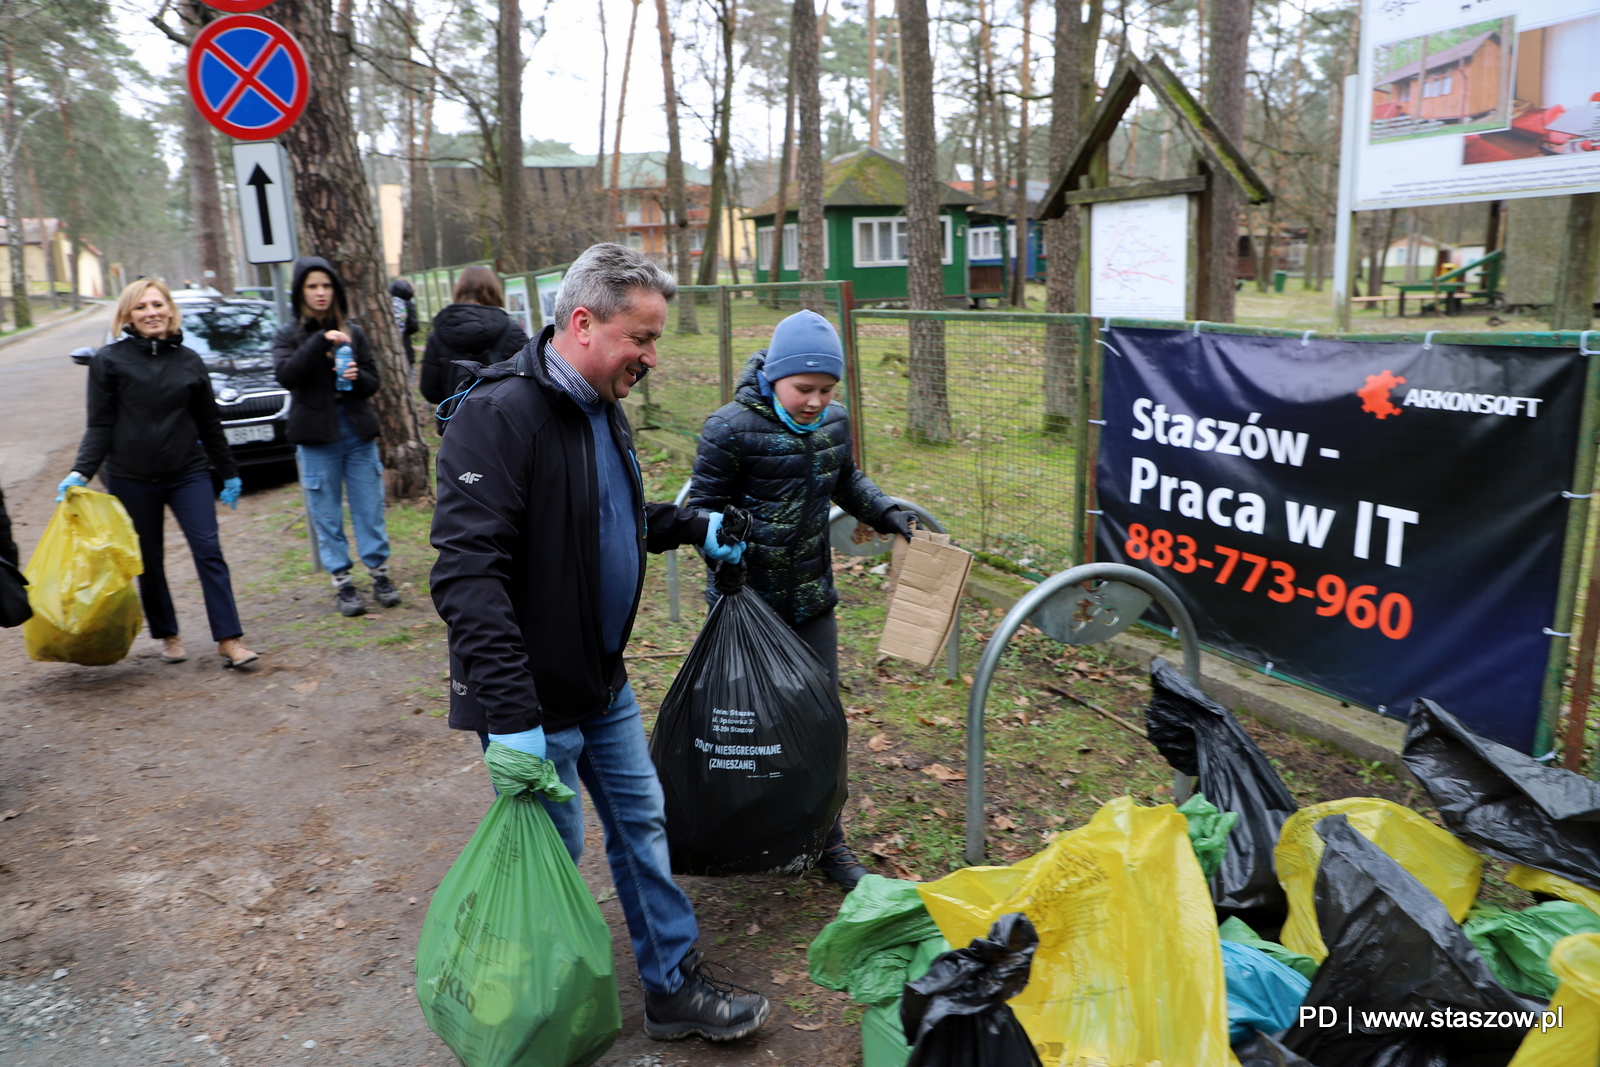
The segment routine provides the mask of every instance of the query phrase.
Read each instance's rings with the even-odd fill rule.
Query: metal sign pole
[[[1332,288],[1336,329],[1344,333],[1351,329],[1351,293],[1355,215],[1352,206],[1354,200],[1357,132],[1359,109],[1358,76],[1352,75],[1345,78],[1344,85],[1340,169],[1335,229],[1335,246]],[[1381,263],[1374,268],[1381,271]]]

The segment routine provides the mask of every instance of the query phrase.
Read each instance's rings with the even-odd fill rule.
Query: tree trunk
[[[1592,328],[1594,298],[1597,285],[1597,270],[1600,266],[1600,207],[1600,194],[1588,193],[1570,196],[1564,244],[1552,310],[1551,329],[1558,331],[1586,331]]]
[[[775,197],[775,209],[773,235],[770,243],[767,279],[769,283],[780,282],[783,265],[783,238],[788,210],[789,177],[792,164],[796,99],[795,66],[795,50],[791,48],[785,96],[785,125]],[[769,305],[775,309],[779,306],[779,292],[773,289]]]
[[[25,240],[16,177],[19,144],[21,137],[15,106],[15,81],[11,48],[8,44],[5,110],[3,127],[0,131],[0,206],[6,214],[14,329],[22,329],[32,326],[31,308],[25,269]]]
[[[1031,53],[1032,23],[1032,0],[1022,0],[1023,29],[1019,84],[1021,94],[1019,104],[1019,127],[1016,163],[1017,185],[1014,228],[1017,250],[1013,263],[1011,302],[1014,307],[1026,309],[1026,286],[1028,266],[1029,209],[1028,182],[1029,173],[1030,99],[1032,92]]]
[[[527,218],[523,166],[523,145],[521,122],[522,97],[521,82],[523,63],[520,45],[522,25],[519,0],[499,0],[498,52],[500,151],[501,244],[500,269],[506,273],[517,273],[529,268],[527,242]]]
[[[793,52],[799,134],[798,169],[799,208],[798,231],[799,275],[803,281],[823,280],[824,275],[824,245],[826,234],[823,208],[822,107],[820,83],[820,51],[815,10],[812,0],[793,0],[791,47]],[[820,291],[803,293],[802,303],[807,306],[820,302]]]
[[[1252,7],[1251,0],[1213,0],[1211,7],[1209,61],[1210,69],[1206,84],[1206,105],[1219,127],[1237,147],[1244,144],[1246,100],[1246,78]],[[1220,322],[1233,322],[1235,313],[1240,208],[1238,192],[1224,174],[1212,174],[1211,179],[1211,222],[1209,263],[1204,266],[1205,301],[1202,318]]]
[[[869,147],[876,149],[881,148],[881,130],[880,125],[882,94],[882,88],[878,46],[878,25],[876,11],[876,0],[866,0],[866,25],[868,40],[868,109]]]
[[[901,0],[900,11],[905,94],[903,98],[905,172],[907,189],[908,293],[910,307],[915,310],[944,310],[943,249],[944,241],[940,216],[941,199],[937,164],[932,65],[926,0]],[[909,329],[909,356],[908,435],[915,440],[946,444],[952,435],[946,379],[945,333],[943,320],[912,319]]]
[[[1083,112],[1080,65],[1084,42],[1094,45],[1080,19],[1081,0],[1056,0],[1049,145],[1049,166],[1052,177],[1061,174],[1078,139]],[[1069,434],[1076,411],[1076,331],[1067,325],[1053,322],[1047,326],[1043,374],[1044,412],[1041,430],[1048,434]],[[1077,206],[1070,206],[1062,217],[1044,223],[1045,248],[1047,257],[1046,312],[1061,314],[1076,312],[1077,304],[1081,222]]]
[[[81,214],[76,193],[78,187],[77,150],[64,85],[58,95],[57,103],[61,121],[69,181],[66,200],[67,230],[72,247],[68,254],[67,269],[70,287],[70,300],[72,309],[77,312],[81,307],[79,259],[77,252],[83,239],[81,231]]]
[[[350,41],[331,32],[328,0],[276,0],[273,16],[303,44],[310,74],[311,94],[304,114],[282,137],[294,168],[299,224],[306,250],[329,259],[344,280],[352,319],[364,327],[379,369],[380,387],[373,400],[381,431],[379,441],[390,499],[428,499],[431,495],[428,458],[409,381],[408,369],[390,305],[373,200],[359,155],[346,94]]]
[[[697,283],[701,285],[717,284],[723,217],[727,200],[729,151],[731,140],[731,112],[735,79],[735,60],[736,0],[721,0],[718,15],[722,38],[722,63],[723,81],[721,97],[717,112],[717,130],[713,146],[712,181],[708,221]]]
[[[618,204],[621,158],[621,141],[624,121],[627,90],[631,71],[631,61],[639,8],[641,0],[633,0],[619,98],[612,153],[608,197],[608,230],[615,230]]]
[[[664,87],[664,108],[667,121],[669,148],[666,170],[667,204],[671,218],[676,275],[682,285],[691,277],[691,250],[689,244],[689,221],[678,111],[678,103],[672,58],[674,40],[671,28],[666,0],[656,0]],[[678,303],[678,333],[699,333],[694,300],[684,299]]]

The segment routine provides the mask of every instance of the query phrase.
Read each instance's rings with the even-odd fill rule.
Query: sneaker
[[[241,667],[259,660],[259,655],[246,648],[238,637],[221,641],[218,645],[218,653],[224,660],[226,667],[235,668]]]
[[[161,654],[161,659],[165,662],[171,664],[184,662],[188,657],[179,637],[174,635],[162,639],[163,648]]]
[[[714,1041],[731,1041],[747,1036],[761,1027],[770,1012],[770,1004],[764,996],[732,984],[714,979],[707,973],[708,964],[699,950],[691,950],[680,966],[685,980],[679,990],[671,994],[645,992],[645,1030],[649,1037],[658,1040],[676,1040],[695,1035]]]
[[[354,617],[364,615],[367,609],[359,593],[352,582],[347,582],[338,586],[336,590],[336,604],[341,614],[347,617]]]
[[[845,840],[841,822],[837,820],[830,832],[818,867],[833,881],[847,892],[852,891],[868,871],[855,855]]]
[[[400,593],[386,573],[373,576],[373,595],[380,605],[386,608],[391,608],[399,605],[401,601]]]

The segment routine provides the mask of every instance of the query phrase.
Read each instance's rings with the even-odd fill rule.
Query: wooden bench
[[[1401,298],[1393,293],[1375,296],[1358,296],[1349,298],[1350,304],[1363,305],[1375,305],[1380,313],[1387,315],[1387,310],[1385,305],[1390,302]]]

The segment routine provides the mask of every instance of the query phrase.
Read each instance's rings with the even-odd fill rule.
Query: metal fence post
[[[718,285],[718,304],[719,324],[718,335],[719,369],[721,404],[727,404],[733,400],[734,389],[733,340],[731,316],[731,296],[730,287]]]
[[[989,688],[1006,646],[1018,629],[1053,597],[1083,583],[1100,580],[1125,583],[1151,596],[1174,622],[1184,653],[1184,674],[1191,682],[1199,683],[1200,655],[1196,628],[1185,606],[1162,581],[1136,568],[1119,564],[1102,563],[1076,566],[1052,576],[1028,592],[1011,608],[987,643],[974,677],[969,700],[967,723],[967,776],[965,861],[972,865],[981,864],[985,857],[984,801],[985,791],[985,761],[984,713]]]
[[[865,420],[865,400],[862,390],[860,370],[857,354],[854,312],[853,282],[845,281],[838,284],[837,292],[840,311],[840,331],[845,355],[846,387],[849,403],[848,409],[853,441],[856,467],[863,472],[867,472]]]

